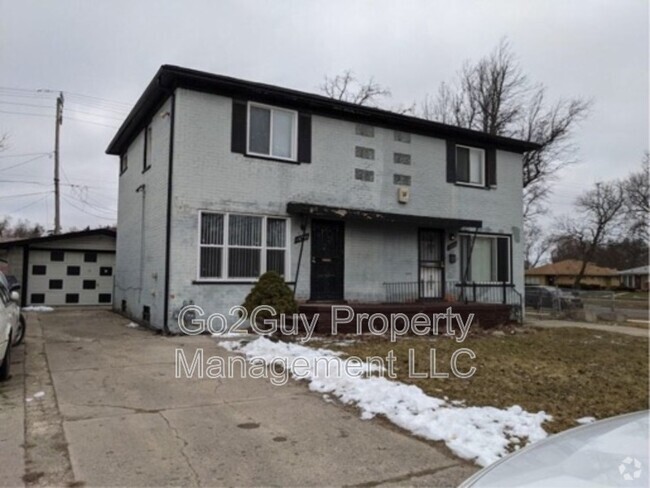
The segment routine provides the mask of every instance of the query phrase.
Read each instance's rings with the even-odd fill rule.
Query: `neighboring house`
[[[545,265],[525,271],[525,277],[526,284],[533,285],[543,285],[565,287],[572,287],[583,263],[578,260],[564,260],[558,262]],[[592,263],[588,263],[581,281],[582,286],[601,288],[614,288],[619,286],[620,282],[617,270],[609,268],[599,267]]]
[[[624,270],[618,272],[621,281],[621,285],[627,288],[636,290],[649,291],[649,282],[650,266],[643,266]]]
[[[115,257],[116,231],[109,229],[95,229],[56,235],[0,242],[0,262],[4,261],[3,266],[6,274],[14,276],[21,285],[21,301],[23,306],[34,305],[63,306],[63,305],[108,306],[112,304]]]
[[[258,277],[267,270],[278,271],[295,289],[300,301],[385,302],[387,286],[393,283],[415,283],[422,299],[454,298],[460,280],[508,284],[523,293],[522,153],[537,148],[535,144],[473,131],[297,91],[171,66],[162,66],[108,146],[107,153],[120,157],[120,167],[115,308],[134,318],[171,331],[177,331],[176,320],[182,305],[197,304],[207,312],[227,313],[232,306],[241,304]]]

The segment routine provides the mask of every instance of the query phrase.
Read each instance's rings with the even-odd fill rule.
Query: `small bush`
[[[262,275],[257,283],[247,296],[243,305],[250,315],[254,308],[260,305],[267,305],[274,308],[277,315],[282,314],[292,314],[298,312],[298,307],[291,290],[278,273],[270,271]],[[263,320],[272,316],[269,312],[262,312],[258,314],[258,318]]]

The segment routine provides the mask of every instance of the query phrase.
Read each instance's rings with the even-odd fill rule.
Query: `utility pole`
[[[55,206],[54,221],[54,234],[60,234],[61,230],[60,217],[60,195],[59,172],[59,145],[60,127],[62,124],[63,107],[64,101],[63,93],[61,91],[56,101],[56,112],[55,135],[54,167]]]

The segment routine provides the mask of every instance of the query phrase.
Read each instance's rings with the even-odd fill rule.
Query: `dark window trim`
[[[43,276],[47,274],[47,265],[32,265],[31,274],[35,276]],[[39,269],[39,272],[42,268],[43,272],[42,273],[40,272],[36,273],[34,269]]]
[[[152,130],[151,127],[151,120],[145,127],[144,130],[144,137],[143,160],[143,167],[142,172],[143,174],[150,169],[151,169],[152,165],[150,164],[147,165],[148,161],[147,157],[148,155],[148,146],[150,134],[148,133]]]
[[[126,152],[120,156],[120,169],[119,176],[122,176],[128,169],[128,153]]]
[[[64,262],[65,260],[65,251],[61,250],[54,250],[50,251],[50,261],[53,262]],[[56,259],[55,260],[54,255],[58,253],[62,254],[61,255],[61,259]]]
[[[65,298],[65,303],[68,304],[77,304],[79,303],[80,299],[79,293],[66,293]],[[76,297],[76,300],[73,300],[73,297]]]
[[[61,279],[50,279],[48,285],[48,289],[51,290],[62,290],[63,288],[63,280]],[[54,283],[54,285],[59,285],[60,283],[60,286],[53,286]]]
[[[91,251],[89,252],[84,252],[84,263],[97,263],[98,257],[97,253]],[[89,257],[94,258],[92,259],[86,259]]]

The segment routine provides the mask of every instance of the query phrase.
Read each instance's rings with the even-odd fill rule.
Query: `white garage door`
[[[27,288],[27,302],[31,305],[38,305],[42,304],[51,306],[72,305],[110,305],[112,301],[113,275],[115,257],[114,253],[102,252],[89,252],[70,250],[31,250],[29,257],[29,274]]]

